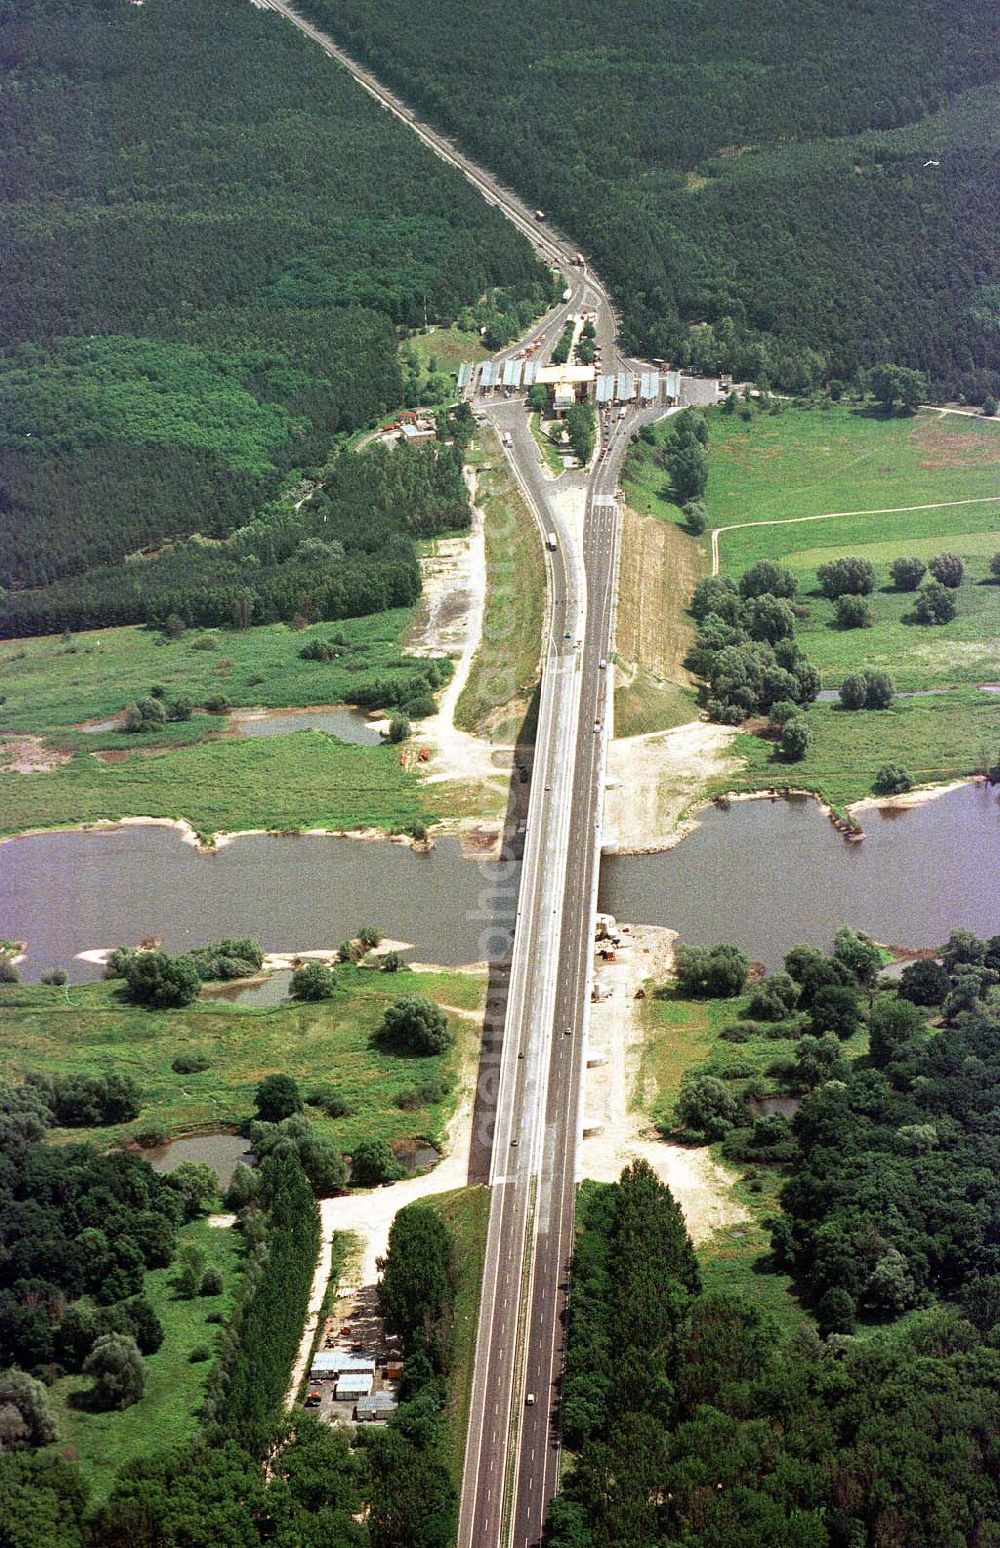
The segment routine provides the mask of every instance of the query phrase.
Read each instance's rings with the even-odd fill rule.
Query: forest
[[[461,472],[462,426],[453,445],[373,449],[360,455],[344,448],[325,471],[323,487],[304,503],[279,498],[260,508],[254,519],[236,528],[226,541],[208,541],[200,534],[168,545],[154,557],[134,556],[123,564],[106,563],[36,588],[0,593],[0,637],[18,637],[137,623],[173,629],[297,621],[303,623],[345,618],[413,605],[421,590],[415,540],[468,527],[468,504]],[[74,506],[74,528],[83,514]]]
[[[927,371],[936,391],[982,397],[998,382],[997,269],[991,227],[998,194],[997,84],[1000,79],[1000,31],[973,0],[902,0],[846,7],[824,0],[790,8],[703,0],[663,8],[636,0],[615,9],[613,41],[608,36],[606,7],[593,0],[574,5],[572,18],[515,0],[488,14],[457,0],[418,12],[396,0],[304,0],[305,10],[430,118],[550,215],[587,253],[612,288],[622,313],[626,348],[706,370],[726,369],[794,392],[890,359]]]
[[[77,619],[136,622],[156,613],[155,604],[123,601],[148,581],[107,573],[131,556],[194,536],[216,539],[250,523],[301,471],[322,467],[332,443],[405,401],[398,349],[400,331],[486,305],[495,321],[545,306],[552,283],[523,238],[282,19],[234,0],[168,0],[141,8],[124,0],[31,0],[25,5],[4,2],[2,17],[0,131],[8,150],[0,175],[4,305],[0,326],[0,512],[4,533],[0,585],[14,593],[83,578],[4,625],[39,633],[81,598]],[[363,558],[368,510],[356,506],[352,526],[359,535],[328,616],[390,606],[414,586],[408,548],[394,568]],[[190,587],[232,595],[250,582],[227,562]],[[159,596],[207,558],[188,552],[172,573],[148,582]],[[265,583],[257,615],[284,607]]]
[[[551,1511],[549,1542],[556,1548],[737,1548],[883,1548],[957,1548],[996,1541],[1000,1523],[995,1440],[1000,1412],[1000,1276],[996,1242],[1000,942],[954,931],[936,959],[917,959],[892,983],[879,982],[880,955],[869,939],[844,929],[829,957],[807,947],[792,948],[782,971],[755,985],[733,1042],[758,1031],[797,1039],[796,1058],[771,1073],[803,1096],[795,1118],[751,1115],[718,1079],[694,1076],[682,1090],[676,1113],[697,1142],[723,1138],[723,1153],[747,1166],[747,1180],[768,1168],[785,1177],[763,1274],[788,1271],[816,1321],[779,1323],[750,1295],[704,1288],[679,1208],[648,1166],[638,1161],[613,1185],[584,1184],[572,1275],[563,1426],[576,1461]],[[734,948],[690,949],[677,962],[683,992],[724,998],[742,994],[749,964]],[[847,1060],[843,1048],[861,1026],[868,1031],[868,1055]]]

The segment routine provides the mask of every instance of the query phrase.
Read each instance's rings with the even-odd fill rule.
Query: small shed
[[[398,1400],[393,1394],[383,1391],[379,1391],[360,1399],[356,1406],[355,1414],[358,1422],[374,1422],[387,1420],[396,1410],[398,1406]]]
[[[310,1380],[337,1378],[345,1373],[374,1375],[376,1364],[374,1355],[342,1349],[316,1351],[310,1367]]]
[[[352,1401],[368,1397],[371,1392],[374,1381],[374,1375],[364,1372],[348,1372],[338,1378],[335,1390],[335,1397],[337,1401]]]

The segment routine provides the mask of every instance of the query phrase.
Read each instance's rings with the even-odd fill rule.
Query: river
[[[172,953],[229,936],[252,935],[269,951],[332,949],[367,923],[390,937],[414,944],[414,958],[450,965],[482,960],[498,946],[489,936],[494,890],[505,885],[505,867],[464,860],[457,839],[443,839],[427,852],[392,843],[323,836],[250,835],[233,840],[211,854],[200,853],[170,827],[133,826],[101,830],[56,832],[27,836],[0,844],[0,937],[29,943],[21,975],[32,980],[55,964],[64,967],[74,983],[101,977],[101,966],[77,960],[77,953],[156,938]]]
[[[414,946],[414,959],[460,965],[494,954],[504,931],[489,932],[497,894],[511,885],[511,869],[463,859],[457,840],[443,839],[427,853],[396,844],[319,836],[254,835],[234,840],[214,853],[201,854],[170,827],[129,827],[32,835],[0,845],[0,937],[27,941],[26,980],[58,964],[77,982],[100,977],[100,966],[77,960],[80,952],[157,937],[170,952],[231,935],[253,934],[271,952],[332,948],[367,922]],[[798,940],[827,948],[840,923],[869,931],[882,941],[914,947],[939,945],[953,927],[966,927],[984,936],[1000,932],[1000,793],[976,784],[910,809],[870,808],[863,813],[866,840],[848,844],[810,798],[742,802],[703,813],[696,830],[672,850],[652,855],[606,857],[602,864],[600,907],[626,921],[670,926],[692,945],[731,940],[773,968]],[[260,1003],[267,1003],[280,987],[263,988]]]
[[[919,806],[868,808],[861,815],[866,837],[861,843],[847,842],[810,797],[734,802],[728,810],[711,808],[701,814],[697,828],[674,849],[652,855],[606,857],[601,868],[600,908],[625,921],[670,926],[686,944],[707,945],[728,939],[773,969],[792,945],[801,942],[829,949],[835,929],[842,924],[867,931],[881,941],[915,947],[939,945],[953,928],[965,927],[984,937],[1000,931],[1000,791],[970,784]]]

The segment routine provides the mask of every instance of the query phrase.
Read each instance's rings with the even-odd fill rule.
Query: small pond
[[[335,735],[344,742],[356,745],[371,746],[380,745],[382,738],[378,729],[369,724],[365,712],[348,706],[300,709],[255,710],[234,712],[227,719],[227,729],[242,736],[253,737],[271,737],[304,730],[315,730]]]
[[[247,1148],[247,1140],[239,1135],[221,1133],[183,1137],[143,1152],[144,1157],[158,1173],[168,1174],[185,1162],[197,1162],[209,1164],[216,1172],[222,1190],[228,1187],[238,1162],[253,1164],[253,1155]]]
[[[288,1003],[291,974],[290,970],[275,970],[262,979],[245,982],[236,982],[203,990],[201,998],[214,1004],[220,1002],[238,1005],[241,1009],[256,1008],[269,1008]]]
[[[755,1097],[747,1097],[747,1106],[750,1113],[755,1117],[760,1117],[780,1115],[790,1120],[795,1114],[801,1104],[802,1098],[797,1096],[779,1096]]]
[[[727,810],[712,807],[700,815],[698,827],[674,849],[656,854],[606,857],[602,864],[599,907],[625,921],[663,925],[678,930],[682,942],[704,946],[728,939],[774,970],[790,947],[799,941],[829,950],[836,927],[846,923],[885,942],[916,947],[938,945],[955,928],[968,928],[984,938],[1000,931],[1000,789],[970,784],[919,806],[870,808],[861,813],[866,837],[862,843],[847,843],[812,799],[798,798],[736,802]]]

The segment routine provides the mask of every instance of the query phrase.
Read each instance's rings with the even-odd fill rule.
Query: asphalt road
[[[547,1507],[557,1487],[560,1455],[559,1403],[590,993],[608,723],[609,661],[613,642],[619,515],[616,495],[621,465],[631,434],[664,410],[629,408],[601,416],[599,453],[589,473],[562,476],[560,490],[576,483],[587,492],[582,533],[563,515],[541,466],[522,401],[499,394],[477,406],[505,435],[507,456],[543,534],[556,533],[556,550],[547,552],[548,603],[539,714],[501,1056],[490,1172],[491,1196],[457,1548],[525,1548],[540,1543]],[[315,41],[440,157],[458,169],[529,238],[539,255],[565,274],[573,294],[497,357],[504,360],[538,339],[538,361],[546,360],[571,312],[594,311],[602,372],[635,367],[616,348],[617,320],[608,296],[592,271],[575,263],[575,248],[487,172],[413,114],[407,106],[283,0],[265,0]]]

